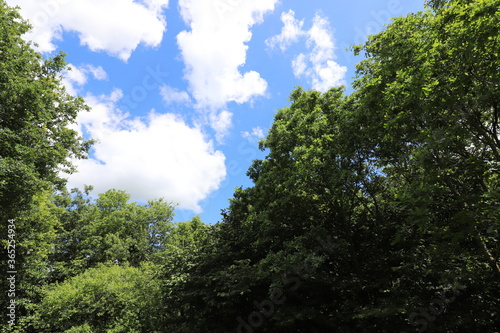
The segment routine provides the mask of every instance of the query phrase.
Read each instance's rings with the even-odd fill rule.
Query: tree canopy
[[[24,41],[21,36],[29,30],[30,26],[20,16],[17,11],[11,8],[2,0],[0,4],[0,24],[2,28],[0,35],[0,168],[1,175],[0,190],[0,203],[3,217],[7,216],[7,210],[19,207],[30,200],[32,195],[38,190],[56,187],[61,190],[64,180],[58,175],[61,170],[70,172],[74,171],[70,161],[71,157],[81,158],[85,156],[91,142],[82,140],[74,130],[67,128],[70,124],[74,123],[78,112],[88,109],[82,98],[74,98],[66,92],[60,80],[61,73],[66,67],[63,52],[47,60],[32,49],[31,44]]]
[[[84,158],[92,141],[84,141],[69,125],[75,122],[78,112],[88,110],[82,98],[74,98],[67,93],[61,83],[61,73],[66,67],[63,52],[47,60],[34,51],[30,43],[25,42],[21,36],[31,28],[21,17],[16,9],[8,7],[4,0],[0,0],[0,207],[0,240],[4,250],[10,245],[17,245],[16,267],[29,266],[33,271],[43,269],[38,265],[47,254],[55,221],[51,216],[46,214],[47,199],[52,191],[64,188],[64,180],[60,175],[62,171],[70,172],[74,171],[71,158]],[[19,244],[8,243],[8,220],[16,220],[16,239],[25,241]],[[2,251],[0,270],[8,272],[6,251]],[[1,285],[2,291],[9,290],[6,279],[2,279]],[[4,310],[7,306],[7,297],[2,297],[0,304]]]
[[[353,93],[346,97],[341,89],[334,88],[325,93],[295,89],[290,96],[291,105],[278,111],[267,138],[261,141],[261,148],[269,153],[265,159],[255,161],[247,173],[256,185],[245,189],[238,189],[215,232],[215,242],[202,253],[184,285],[174,292],[182,296],[177,306],[183,309],[171,330],[176,331],[305,332],[339,331],[346,332],[382,331],[387,332],[413,330],[443,332],[484,330],[495,332],[499,290],[499,262],[498,131],[499,1],[433,1],[426,11],[397,18],[379,34],[371,36],[367,44],[353,47],[356,53],[366,53],[366,59],[359,63]]]
[[[89,145],[68,128],[78,112],[87,109],[82,100],[68,96],[58,81],[64,62],[62,54],[46,61],[19,38],[28,27],[15,11],[0,0],[0,75],[0,216],[15,219],[23,229],[19,249],[19,319],[17,327],[1,326],[2,332],[54,332],[75,333],[126,332],[413,332],[499,332],[500,284],[500,139],[499,134],[500,4],[498,0],[428,0],[426,10],[398,18],[362,45],[353,46],[354,53],[366,55],[358,64],[353,93],[347,95],[343,86],[322,93],[297,87],[290,93],[289,104],[276,112],[270,133],[258,144],[267,157],[253,162],[247,173],[254,186],[236,189],[219,223],[209,226],[196,217],[189,221],[173,223],[175,205],[159,199],[142,204],[130,202],[129,194],[115,188],[92,198],[91,187],[66,191],[59,176],[60,168],[71,168],[69,157],[84,157]]]

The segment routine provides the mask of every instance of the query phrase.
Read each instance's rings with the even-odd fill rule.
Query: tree
[[[0,270],[7,273],[6,258],[8,220],[15,220],[17,248],[16,257],[16,268],[20,275],[27,278],[34,273],[34,267],[45,260],[45,247],[50,238],[46,239],[41,236],[52,235],[53,219],[36,219],[41,216],[47,217],[44,199],[56,188],[62,189],[65,181],[60,177],[61,171],[74,172],[70,159],[85,157],[92,142],[82,140],[74,130],[69,129],[69,125],[75,122],[77,114],[88,109],[81,98],[74,98],[67,93],[61,83],[60,74],[66,67],[63,52],[47,60],[33,50],[30,43],[24,41],[21,36],[31,28],[21,17],[16,9],[8,7],[4,0],[0,0],[0,235],[2,251]],[[26,296],[29,288],[37,287],[24,285],[21,294]],[[0,289],[7,290],[6,279],[2,279]],[[2,297],[0,307],[5,309],[7,298]],[[17,315],[22,316],[23,310],[19,307]]]
[[[22,35],[28,31],[30,27],[20,16],[16,10],[11,8],[2,0],[0,4],[0,24],[2,28],[0,38],[0,173],[2,181],[0,183],[0,205],[3,217],[16,218],[15,213],[32,198],[33,194],[42,189],[51,189],[54,185],[61,189],[65,181],[58,176],[61,170],[69,172],[75,171],[70,162],[70,158],[84,158],[92,141],[83,141],[74,130],[69,129],[68,125],[74,123],[78,112],[88,110],[82,99],[70,96],[65,90],[60,80],[60,74],[66,67],[63,52],[50,59],[45,59],[31,48],[31,45],[22,39]]]
[[[297,89],[290,95],[291,105],[279,110],[267,138],[261,142],[261,148],[268,151],[266,158],[254,162],[248,173],[255,186],[236,190],[222,221],[213,228],[213,241],[203,248],[187,271],[185,283],[169,291],[178,298],[179,315],[166,326],[172,332],[214,332],[236,330],[242,332],[318,332],[338,330],[344,332],[388,332],[413,330],[433,332],[478,331],[498,332],[499,252],[498,134],[499,0],[470,1],[429,1],[432,9],[395,19],[384,31],[370,38],[366,45],[354,47],[357,52],[365,51],[368,58],[359,64],[354,94],[345,98],[341,89],[332,89],[325,94]]]
[[[130,197],[125,191],[109,190],[94,200],[89,194],[93,187],[87,186],[83,192],[76,190],[51,195],[47,193],[35,196],[29,210],[24,211],[16,221],[18,227],[25,229],[22,240],[17,244],[17,257],[22,264],[17,275],[16,296],[16,326],[4,328],[5,332],[38,332],[42,329],[49,331],[69,330],[73,332],[92,332],[102,330],[101,325],[110,325],[117,331],[135,330],[153,332],[163,314],[158,311],[160,295],[152,294],[152,290],[146,288],[142,297],[150,299],[141,303],[131,295],[120,295],[137,306],[148,307],[122,313],[122,301],[114,303],[116,291],[122,282],[124,289],[129,282],[137,283],[135,275],[144,274],[145,283],[159,286],[158,277],[163,264],[180,256],[169,243],[184,247],[186,255],[191,247],[187,241],[194,238],[184,237],[192,228],[197,236],[204,225],[198,220],[187,223],[177,237],[172,222],[174,206],[161,200],[153,200],[144,206],[128,202]],[[70,290],[81,284],[95,290],[113,289],[103,307],[108,306],[109,314],[116,317],[94,321],[83,321],[81,325],[68,325],[74,321],[74,313],[85,316],[91,311],[101,311],[87,304],[88,298],[81,299],[75,295],[86,290]],[[45,306],[54,306],[54,298],[60,298],[60,293],[70,293],[73,303],[69,304],[69,299],[57,300],[71,312],[61,319],[64,323],[49,318],[54,315]],[[90,279],[91,274],[96,274],[100,278]],[[125,323],[119,318],[128,314]],[[111,285],[112,279],[119,279]],[[45,324],[40,326],[40,319]]]
[[[374,157],[391,184],[392,205],[403,217],[397,242],[409,245],[417,256],[398,267],[403,278],[409,282],[413,277],[418,276],[412,283],[417,286],[410,302],[415,309],[431,297],[434,288],[455,277],[459,277],[467,287],[455,316],[458,320],[442,315],[439,321],[433,322],[420,318],[425,323],[425,329],[440,331],[459,329],[464,330],[495,329],[493,318],[497,316],[498,301],[488,295],[498,295],[500,271],[499,222],[498,215],[500,204],[498,177],[500,157],[499,124],[499,41],[499,0],[476,1],[453,0],[449,1],[430,1],[431,10],[396,19],[381,33],[371,37],[367,44],[360,49],[366,52],[367,60],[360,62],[353,98],[358,106],[356,116],[370,141]]]
[[[142,262],[149,261],[158,262],[158,258],[167,246],[167,240],[174,227],[172,220],[174,216],[174,206],[160,199],[150,201],[144,205],[129,203],[130,195],[123,191],[113,189],[101,194],[94,200],[90,195],[91,187],[86,187],[83,193],[75,188],[72,193],[64,192],[54,196],[54,201],[57,208],[53,211],[60,221],[60,226],[57,230],[53,253],[50,258],[50,267],[54,281],[62,281],[67,278],[81,273],[91,267],[95,267],[100,263],[112,262],[125,263],[138,267]]]
[[[389,214],[385,214],[382,192],[384,185],[374,165],[368,160],[361,140],[351,140],[357,135],[351,120],[350,105],[343,93],[343,89],[332,89],[324,94],[298,88],[290,95],[291,105],[278,111],[268,137],[261,142],[261,148],[269,152],[264,160],[255,161],[248,174],[255,184],[252,188],[237,190],[229,208],[224,214],[223,221],[214,228],[214,241],[203,248],[194,265],[189,268],[186,283],[172,292],[180,294],[181,318],[168,328],[177,332],[205,330],[211,332],[235,330],[242,331],[281,332],[300,331],[319,332],[337,329],[359,331],[367,329],[372,321],[388,318],[386,325],[394,325],[394,318],[403,323],[402,304],[394,303],[393,295],[382,291],[389,289],[393,273],[391,269],[401,259],[390,245],[397,229],[387,221]]]
[[[158,332],[155,320],[157,313],[157,302],[159,298],[159,282],[155,277],[156,265],[146,265],[140,268],[110,264],[101,264],[82,273],[62,283],[53,285],[48,288],[43,299],[39,304],[35,322],[37,332],[48,332],[52,333],[61,332],[69,333],[82,332],[88,333],[97,332],[133,333],[148,332]]]
[[[15,262],[14,266],[17,271],[15,278],[15,297],[8,297],[15,300],[16,313],[15,325],[4,326],[2,332],[25,332],[24,328],[30,326],[31,320],[30,314],[33,312],[34,307],[41,299],[44,286],[50,282],[50,260],[54,247],[56,236],[56,231],[60,225],[57,217],[54,213],[54,205],[50,200],[51,194],[48,192],[40,192],[34,196],[31,202],[18,216],[14,224],[15,238],[15,248],[8,248],[15,250],[13,258]],[[5,289],[4,295],[8,294]],[[8,274],[6,278],[12,275]],[[9,326],[10,330],[6,330]]]

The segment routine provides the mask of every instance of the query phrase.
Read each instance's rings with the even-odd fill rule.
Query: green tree
[[[76,275],[91,267],[95,267],[99,263],[111,262],[120,263],[127,263],[136,267],[146,261],[155,261],[165,249],[169,235],[173,228],[174,206],[162,200],[152,200],[144,205],[129,203],[130,195],[123,191],[113,189],[101,194],[94,200],[90,195],[91,187],[86,187],[83,193],[75,188],[72,193],[63,192],[53,197],[57,207],[54,211],[60,222],[60,226],[57,230],[54,253],[50,256],[52,276],[55,281],[61,281],[68,277]]]
[[[15,238],[15,269],[17,270],[15,288],[15,297],[10,298],[16,300],[16,325],[9,328],[16,329],[9,332],[24,332],[24,327],[29,327],[31,320],[29,314],[33,312],[34,306],[41,300],[43,288],[50,280],[50,273],[48,269],[56,238],[56,231],[59,226],[59,221],[57,217],[53,212],[54,206],[50,199],[50,192],[40,192],[34,196],[31,202],[18,216],[14,224]],[[6,332],[8,327],[2,327]]]
[[[134,267],[109,264],[101,264],[63,282],[48,287],[43,299],[37,307],[38,311],[35,319],[36,332],[93,333],[103,332],[126,333],[158,332],[155,316],[158,316],[159,282],[155,276],[156,266],[152,264],[147,264],[141,267]]]
[[[65,181],[59,177],[60,171],[72,172],[74,169],[70,162],[70,158],[85,158],[91,141],[82,141],[75,131],[67,127],[74,122],[78,112],[88,110],[82,99],[70,96],[65,90],[60,80],[60,74],[66,67],[63,52],[50,59],[45,59],[33,50],[30,43],[25,42],[21,37],[31,28],[20,16],[16,10],[11,8],[2,0],[0,4],[0,174],[0,206],[3,220],[8,217],[14,219],[23,205],[28,204],[34,194],[41,190],[51,189],[56,185],[60,190]]]
[[[431,332],[481,331],[497,332],[499,281],[499,176],[498,102],[499,62],[499,0],[471,1],[430,1],[428,10],[396,19],[383,31],[355,50],[366,52],[368,58],[359,64],[354,94],[345,98],[341,89],[333,89],[324,94],[296,89],[291,95],[291,105],[277,112],[271,131],[260,146],[269,153],[264,160],[255,161],[248,173],[255,186],[237,190],[221,222],[213,228],[213,240],[200,251],[187,271],[185,282],[169,291],[177,297],[178,317],[165,326],[172,332],[206,331],[211,332],[238,330],[242,332],[321,332],[325,331],[362,332],[426,331]]]
[[[194,266],[199,262],[202,250],[212,244],[213,238],[213,227],[204,224],[199,217],[194,217],[191,221],[176,223],[175,227],[171,229],[165,243],[164,250],[158,253],[155,259],[159,264],[161,268],[159,272],[162,282],[162,294],[161,301],[162,307],[157,311],[161,313],[161,332],[173,332],[185,330],[184,322],[186,309],[191,307],[185,303],[187,294],[191,292],[186,286],[186,281],[190,278],[190,274]]]
[[[264,160],[254,162],[248,173],[256,185],[247,189],[238,189],[221,223],[214,227],[214,240],[203,249],[188,273],[186,283],[173,292],[181,295],[179,305],[183,311],[170,328],[177,333],[203,330],[211,332],[235,330],[241,331],[280,332],[302,331],[319,332],[336,330],[361,332],[382,317],[387,319],[385,325],[394,325],[394,318],[404,321],[401,302],[395,302],[392,294],[388,293],[394,273],[391,268],[398,263],[400,258],[390,244],[397,229],[386,220],[390,217],[384,213],[383,182],[375,165],[368,160],[362,141],[355,138],[357,132],[350,118],[352,105],[346,100],[342,89],[333,89],[324,94],[297,88],[291,95],[291,105],[278,111],[268,137],[261,142],[261,149],[270,151]]]
[[[406,245],[406,259],[397,268],[402,280],[412,291],[411,297],[407,298],[409,315],[430,300],[436,289],[457,276],[467,288],[459,299],[437,320],[433,322],[419,314],[418,320],[410,319],[410,323],[428,331],[483,330],[498,331],[494,318],[498,316],[498,298],[500,270],[499,214],[500,202],[498,176],[500,159],[499,122],[499,46],[500,2],[496,0],[472,1],[453,0],[449,1],[430,1],[431,10],[396,19],[382,32],[374,36],[362,48],[368,59],[359,63],[353,98],[358,106],[356,116],[372,146],[373,155],[389,182],[393,208],[402,217],[396,242]]]
[[[20,303],[17,311],[18,319],[24,315],[27,302],[20,300],[33,295],[38,283],[45,273],[42,267],[46,259],[56,223],[48,208],[47,195],[55,189],[63,189],[65,180],[60,177],[61,171],[71,172],[75,170],[70,162],[71,158],[84,158],[92,142],[82,140],[74,130],[69,129],[69,125],[75,122],[77,114],[88,109],[81,98],[74,98],[65,91],[60,79],[61,72],[66,68],[63,52],[47,60],[33,50],[30,43],[25,42],[22,37],[30,28],[29,24],[21,18],[17,10],[8,6],[4,0],[0,1],[0,239],[2,251],[0,268],[2,272],[8,271],[6,264],[7,234],[8,221],[15,218],[16,234],[16,269],[23,282],[17,284],[19,289],[16,296]],[[4,294],[0,301],[0,307],[5,309],[7,298]],[[8,290],[5,277],[0,284],[2,291]]]

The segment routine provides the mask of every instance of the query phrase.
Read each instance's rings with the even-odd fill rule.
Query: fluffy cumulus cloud
[[[190,102],[191,100],[187,92],[183,91],[179,91],[178,89],[171,87],[167,85],[162,85],[160,88],[160,94],[162,98],[166,104],[172,104],[176,103],[185,104]]]
[[[255,71],[250,70],[243,73],[239,70],[246,62],[247,43],[251,40],[252,35],[250,28],[254,25],[262,22],[264,14],[273,10],[278,0],[255,0],[251,1],[235,0],[179,0],[179,7],[181,15],[186,24],[190,27],[190,31],[183,31],[177,35],[177,40],[185,66],[185,76],[189,83],[191,92],[196,100],[198,108],[223,108],[226,103],[231,102],[244,103],[250,101],[253,97],[264,95],[267,88],[267,82]]]
[[[306,31],[303,30],[304,20],[300,21],[295,18],[295,13],[293,10],[289,10],[289,12],[282,12],[281,19],[283,23],[281,34],[272,37],[266,40],[266,44],[271,48],[279,47],[283,53],[290,45],[291,45],[299,40],[300,37],[306,35]]]
[[[269,38],[266,42],[269,47],[274,48],[278,47],[284,52],[292,43],[296,42],[303,36],[306,40],[306,46],[310,52],[298,54],[292,61],[293,72],[296,77],[305,77],[310,83],[313,89],[321,91],[325,91],[334,86],[345,84],[345,75],[348,69],[344,66],[340,66],[335,60],[335,43],[328,19],[318,14],[314,17],[312,27],[308,30],[303,29],[303,21],[298,21],[295,17],[295,12],[291,11],[282,14],[281,18],[284,25],[280,34]]]
[[[34,29],[25,37],[39,44],[39,50],[43,52],[52,52],[56,47],[54,43],[62,38],[62,33],[65,31],[78,33],[81,44],[88,46],[92,51],[103,51],[126,61],[140,43],[153,47],[160,45],[166,26],[166,20],[162,13],[164,8],[168,6],[168,0],[144,0],[140,1],[128,0],[7,0],[8,4],[21,6],[21,12],[25,18],[29,19]]]
[[[132,196],[133,200],[144,201],[162,197],[169,201],[178,203],[181,208],[192,210],[198,214],[201,210],[199,202],[204,199],[212,192],[218,189],[226,174],[225,157],[222,152],[214,150],[212,142],[207,140],[199,128],[188,126],[180,117],[170,113],[160,114],[152,110],[146,119],[134,118],[127,114],[119,111],[116,107],[117,102],[123,97],[119,89],[107,96],[86,96],[87,103],[92,107],[92,111],[79,115],[77,130],[99,141],[94,147],[91,159],[77,161],[78,172],[69,176],[69,187],[81,187],[85,184],[94,185],[96,194],[112,188],[127,190]]]
[[[211,127],[215,130],[216,134],[216,139],[218,143],[223,143],[223,139],[228,133],[232,125],[232,118],[233,114],[227,110],[223,110],[218,113],[212,112],[209,117],[209,122]]]
[[[91,76],[96,80],[106,80],[108,77],[106,71],[100,66],[95,66],[90,64],[86,64],[79,66],[77,66],[70,64],[69,69],[64,71],[62,74],[62,82],[66,88],[69,93],[74,96],[78,95],[81,89],[88,81],[89,76]]]
[[[253,131],[246,131],[242,132],[242,137],[243,137],[249,141],[252,142],[257,141],[263,138],[264,138],[265,135],[263,129],[259,127],[256,127],[251,130]]]

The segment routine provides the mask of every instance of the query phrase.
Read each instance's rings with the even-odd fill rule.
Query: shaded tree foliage
[[[354,93],[346,98],[341,89],[333,89],[323,94],[298,88],[290,95],[291,106],[279,110],[267,137],[260,146],[269,153],[265,159],[255,161],[247,174],[254,182],[254,187],[237,190],[221,223],[214,227],[212,242],[200,252],[188,272],[186,283],[167,292],[177,296],[178,318],[166,325],[170,331],[309,332],[337,331],[346,332],[386,332],[418,330],[431,332],[498,331],[499,259],[498,220],[499,204],[498,164],[499,142],[498,106],[499,88],[499,4],[497,0],[473,1],[430,1],[428,10],[396,19],[382,32],[370,38],[366,44],[353,48],[367,56],[358,66]]]
[[[155,318],[159,296],[159,280],[155,279],[154,266],[146,265],[140,268],[110,264],[102,264],[88,270],[59,284],[54,284],[47,289],[39,306],[35,321],[36,332],[64,332],[69,333],[82,332],[121,332],[125,333],[158,332],[155,326]]]
[[[88,110],[82,98],[74,98],[66,92],[61,82],[60,74],[66,67],[63,52],[50,59],[45,59],[33,50],[30,43],[25,42],[21,36],[31,28],[20,16],[17,11],[11,8],[2,0],[0,6],[0,87],[0,204],[2,217],[15,218],[17,211],[31,200],[32,196],[40,190],[52,188],[56,185],[60,190],[65,181],[58,176],[61,170],[70,172],[74,171],[69,158],[83,158],[92,142],[82,140],[75,131],[68,128],[69,124],[74,123],[78,112]]]
[[[190,221],[173,223],[174,205],[156,199],[145,205],[130,202],[128,193],[112,189],[93,200],[89,188],[51,195],[54,184],[60,184],[56,169],[71,156],[83,156],[87,145],[66,128],[78,109],[86,109],[81,100],[69,98],[59,86],[56,74],[65,66],[61,56],[45,61],[18,38],[27,28],[16,13],[2,3],[1,22],[9,32],[0,39],[0,84],[11,90],[25,81],[30,84],[13,97],[0,91],[2,119],[1,175],[19,174],[15,180],[0,180],[2,215],[15,213],[24,235],[20,244],[22,319],[15,332],[276,332],[499,332],[500,256],[499,227],[500,216],[499,57],[500,2],[496,0],[428,0],[426,10],[395,19],[384,30],[353,50],[367,56],[358,65],[353,94],[347,96],[341,87],[322,93],[297,87],[290,95],[290,105],[277,111],[272,128],[259,146],[268,156],[253,162],[247,173],[255,185],[237,189],[219,223],[208,227],[197,216]],[[22,101],[40,90],[47,79],[41,100],[22,105]],[[25,70],[19,79],[11,77],[13,67]],[[22,121],[8,117],[10,108],[24,117]],[[37,154],[42,144],[49,144],[49,155]],[[44,163],[50,154],[57,154],[56,164]],[[25,48],[34,61],[25,64]],[[39,116],[46,122],[29,122]]]
[[[56,235],[55,250],[51,258],[51,268],[53,279],[57,281],[64,280],[66,277],[81,273],[88,268],[94,267],[99,263],[111,262],[126,263],[136,266],[145,261],[152,261],[158,253],[165,249],[167,237],[173,228],[174,206],[162,200],[153,200],[144,205],[129,203],[130,195],[123,191],[113,189],[99,195],[95,201],[89,194],[92,187],[88,187],[82,192],[76,189],[71,192],[64,192],[54,197],[54,202],[57,207],[54,211],[60,222]]]
[[[61,171],[72,172],[71,158],[84,158],[92,142],[82,140],[74,130],[69,129],[69,125],[75,122],[78,112],[88,110],[82,98],[74,98],[67,93],[61,83],[60,74],[66,67],[63,52],[46,60],[32,49],[31,45],[22,39],[22,35],[28,31],[30,27],[28,23],[22,19],[17,10],[7,6],[6,1],[0,0],[0,239],[2,251],[0,270],[7,273],[6,251],[7,247],[7,225],[9,220],[15,220],[16,234],[16,269],[19,273],[20,288],[16,294],[16,298],[21,299],[33,296],[33,290],[38,288],[36,283],[45,274],[42,266],[46,258],[50,242],[53,235],[54,219],[47,210],[47,198],[54,189],[62,189],[65,181],[60,176]],[[0,285],[3,295],[0,301],[0,308],[5,309],[8,300],[4,292],[7,288],[6,279],[2,278]],[[22,301],[16,315],[20,318],[26,312]]]

